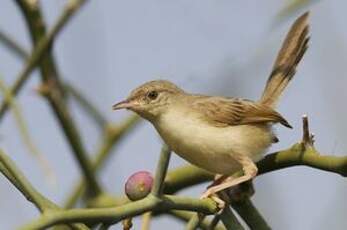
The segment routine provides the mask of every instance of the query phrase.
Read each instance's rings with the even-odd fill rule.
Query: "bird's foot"
[[[226,204],[226,202],[219,197],[218,194],[214,193],[210,193],[207,189],[200,197],[200,199],[204,199],[209,198],[213,200],[215,203],[216,201],[217,207],[218,207],[220,211],[218,212],[220,212],[225,208]]]

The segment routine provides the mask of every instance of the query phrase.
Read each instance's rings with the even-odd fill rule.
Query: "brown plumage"
[[[293,25],[288,33],[280,51],[274,64],[273,69],[269,77],[261,98],[260,103],[267,105],[271,107],[275,107],[281,94],[292,78],[296,72],[296,68],[298,64],[302,58],[308,46],[309,37],[308,35],[309,27],[307,22],[309,14],[308,12],[297,19]]]
[[[215,97],[203,96],[193,96],[192,102],[192,108],[198,110],[208,122],[212,123],[216,126],[224,127],[231,125],[238,125],[262,123],[276,123],[278,122],[287,127],[292,128],[288,122],[277,112],[270,107],[265,104],[263,104],[244,99],[236,98]]]

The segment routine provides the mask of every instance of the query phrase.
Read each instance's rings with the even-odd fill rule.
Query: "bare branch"
[[[6,48],[17,56],[22,59],[26,59],[29,57],[29,53],[20,45],[6,33],[0,30],[0,41]]]

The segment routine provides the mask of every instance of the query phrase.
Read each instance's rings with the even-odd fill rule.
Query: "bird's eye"
[[[147,95],[148,98],[152,100],[155,100],[158,96],[158,92],[153,90],[154,91],[150,91]]]

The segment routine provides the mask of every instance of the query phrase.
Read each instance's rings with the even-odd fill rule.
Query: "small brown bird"
[[[128,109],[135,112],[152,123],[166,144],[176,153],[191,163],[216,174],[219,179],[223,175],[223,180],[207,189],[202,197],[214,197],[216,201],[221,202],[214,196],[217,192],[246,181],[256,176],[258,167],[253,163],[260,159],[271,144],[278,141],[271,128],[274,123],[279,123],[287,127],[291,128],[290,124],[279,113],[274,110],[280,96],[296,72],[296,68],[307,48],[308,40],[308,13],[305,13],[295,21],[286,37],[275,63],[260,100],[256,102],[239,98],[230,98],[192,94],[184,91],[169,81],[159,80],[148,82],[133,90],[127,99],[114,105],[112,109]],[[243,169],[244,175],[236,178],[227,176]]]

